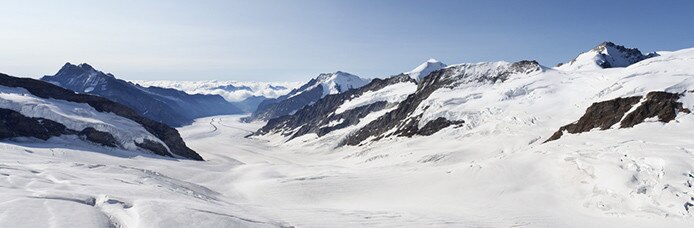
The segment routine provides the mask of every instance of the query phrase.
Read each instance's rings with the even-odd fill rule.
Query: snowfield
[[[339,114],[345,111],[349,110],[381,101],[385,101],[389,103],[398,103],[406,99],[408,95],[412,94],[416,90],[417,86],[416,84],[408,82],[403,82],[392,85],[386,86],[386,87],[376,91],[370,91],[366,92],[360,96],[347,101],[341,105],[335,112],[335,114]]]
[[[241,123],[238,115],[198,119],[193,125],[179,129],[190,147],[199,152],[208,161],[202,162],[152,157],[121,150],[105,150],[99,147],[54,139],[49,142],[16,141],[0,143],[3,155],[0,159],[0,226],[5,227],[120,227],[279,227],[283,226],[312,227],[396,226],[475,227],[481,226],[576,227],[599,226],[618,227],[690,227],[694,222],[679,201],[689,189],[686,184],[694,181],[691,155],[694,151],[693,129],[682,131],[680,124],[690,126],[694,121],[690,115],[679,118],[677,124],[650,123],[626,130],[600,131],[562,137],[563,143],[532,144],[515,150],[478,153],[478,146],[494,144],[495,139],[475,139],[468,144],[462,144],[449,134],[437,134],[432,137],[397,138],[383,145],[372,145],[363,149],[348,147],[335,149],[323,146],[307,147],[297,140],[285,146],[277,142],[242,137],[261,126],[256,123]]]

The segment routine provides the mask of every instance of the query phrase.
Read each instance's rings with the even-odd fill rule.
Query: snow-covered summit
[[[445,68],[447,65],[437,60],[432,58],[421,64],[412,70],[403,74],[405,74],[418,81],[422,81],[420,80],[425,77],[432,72],[438,70]]]
[[[355,89],[363,86],[369,83],[370,81],[369,79],[365,79],[355,75],[345,72],[337,71],[333,73],[323,73],[318,76],[315,80],[314,86],[322,85],[323,89],[323,95],[331,94],[335,94],[339,93],[344,92],[350,89]]]
[[[636,48],[628,48],[608,41],[600,44],[594,48],[577,56],[575,59],[567,63],[562,63],[557,65],[556,69],[573,71],[578,70],[591,70],[618,67],[626,67],[637,62],[660,55],[654,52],[644,55],[641,51]]]

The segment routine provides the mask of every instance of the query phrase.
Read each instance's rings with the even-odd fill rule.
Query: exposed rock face
[[[353,89],[359,88],[367,84],[370,81],[345,72],[338,71],[333,73],[324,73],[298,88],[293,90],[288,94],[277,98],[267,99],[260,103],[250,117],[245,119],[245,121],[268,120],[278,117],[289,115],[310,104],[311,104],[328,95],[341,93]]]
[[[603,68],[621,67],[625,67],[630,65],[652,57],[658,56],[658,53],[651,53],[644,55],[641,51],[636,48],[627,48],[621,45],[617,45],[611,42],[604,42],[599,45],[592,50],[600,53],[599,60],[598,64]]]
[[[403,136],[409,137],[415,135],[422,135],[426,136],[431,135],[437,132],[442,129],[443,129],[452,125],[456,125],[464,123],[464,121],[450,121],[443,117],[439,117],[432,121],[427,122],[425,125],[420,128],[414,124],[406,124],[407,127],[401,128],[401,131],[397,132],[398,135]],[[415,121],[411,121],[411,123],[415,123]]]
[[[659,91],[649,92],[644,99],[640,96],[620,98],[594,103],[587,109],[585,113],[577,122],[563,126],[549,138],[545,142],[553,141],[558,139],[563,135],[564,131],[573,134],[589,131],[596,128],[603,130],[609,129],[615,124],[620,123],[620,128],[629,128],[641,123],[647,118],[658,117],[659,121],[666,123],[675,119],[677,113],[690,113],[689,109],[684,108],[682,103],[677,101],[683,94],[670,93]],[[630,112],[635,104],[640,105]]]
[[[64,125],[48,119],[27,117],[13,110],[5,109],[0,108],[0,139],[20,137],[32,137],[44,140],[51,138],[49,137],[59,136],[65,134],[73,134],[77,133],[68,129]]]
[[[596,103],[594,103],[588,108],[583,116],[576,122],[562,127],[550,137],[547,141],[559,139],[565,131],[572,134],[589,131],[595,128],[599,128],[602,130],[608,129],[621,120],[625,113],[631,109],[633,105],[637,104],[641,99],[640,95],[635,97],[620,98]]]
[[[119,146],[115,139],[110,133],[102,132],[90,127],[86,128],[79,132],[69,129],[62,124],[45,118],[36,118],[24,116],[20,113],[13,110],[5,109],[0,108],[0,139],[3,139],[19,137],[31,137],[46,140],[51,137],[55,137],[63,135],[77,135],[84,138],[86,140],[103,146],[114,147]]]
[[[439,118],[429,123],[424,123],[420,130],[420,125],[421,115],[412,115],[418,108],[422,101],[426,100],[433,92],[441,88],[452,88],[463,84],[474,83],[492,83],[502,82],[508,79],[511,75],[519,73],[528,73],[542,70],[542,67],[535,61],[529,61],[525,60],[510,64],[502,63],[463,64],[451,66],[431,73],[420,81],[416,92],[400,103],[396,109],[380,117],[346,138],[340,145],[357,145],[371,137],[377,140],[384,137],[393,136],[431,135],[440,130],[451,125],[463,123],[460,121],[450,121],[443,118]],[[386,135],[384,134],[390,130],[395,129],[395,131]]]
[[[53,76],[46,76],[41,79],[65,88],[82,93],[97,95],[128,106],[144,117],[161,122],[174,127],[182,126],[191,123],[194,119],[207,116],[229,114],[238,114],[243,112],[219,95],[205,95],[199,94],[191,95],[178,90],[155,87],[142,87],[116,78],[111,74],[101,72],[86,64],[75,65],[67,63]]]
[[[320,137],[332,131],[354,125],[359,123],[360,119],[373,112],[381,110],[393,104],[389,104],[385,101],[380,101],[348,110],[337,114],[336,110],[344,103],[351,98],[360,96],[366,92],[379,90],[387,86],[399,83],[414,83],[416,82],[407,75],[403,74],[386,79],[374,79],[368,84],[362,87],[337,94],[329,95],[302,109],[291,115],[282,116],[271,120],[262,128],[257,131],[254,135],[263,135],[269,133],[279,133],[293,138],[310,133],[315,133]]]
[[[678,101],[682,94],[677,94],[657,91],[655,92],[651,92],[646,95],[646,100],[641,103],[635,110],[631,112],[622,120],[620,124],[622,128],[633,127],[633,126],[643,122],[646,118],[658,117],[658,120],[666,123],[674,120],[678,113],[691,113],[689,109],[683,107],[682,103]]]
[[[170,127],[164,124],[141,116],[131,109],[127,107],[104,98],[85,94],[79,94],[52,84],[47,82],[26,78],[18,78],[9,76],[4,74],[0,74],[0,85],[8,87],[16,87],[23,88],[33,95],[42,98],[49,98],[79,103],[84,103],[89,105],[99,112],[109,112],[131,120],[143,126],[146,130],[166,144],[171,152],[161,155],[168,156],[176,155],[186,158],[198,160],[202,160],[202,157],[186,146],[176,129]],[[109,140],[106,136],[93,132],[85,132],[85,137],[94,139],[101,143],[109,144]],[[36,137],[42,139],[48,139],[40,134],[34,134],[30,137]]]
[[[137,143],[136,141],[136,144],[138,147],[146,149],[155,153],[156,154],[160,155],[165,156],[168,154],[167,149],[162,145],[156,142],[151,140],[146,139],[141,143]]]
[[[78,133],[78,135],[83,137],[87,140],[101,145],[104,146],[112,147],[116,147],[119,145],[118,144],[115,138],[110,133],[99,131],[93,128],[89,127],[87,127]]]

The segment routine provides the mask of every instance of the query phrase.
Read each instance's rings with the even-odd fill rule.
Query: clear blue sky
[[[320,73],[342,70],[366,77],[383,77],[407,71],[429,58],[436,58],[448,64],[484,61],[534,59],[547,66],[572,59],[579,53],[607,40],[646,51],[671,50],[694,47],[694,1],[461,1],[401,1],[355,0],[333,1],[324,0],[304,1],[300,0],[204,1],[4,1],[0,9],[3,18],[0,23],[0,71],[14,75],[36,77],[54,73],[66,62],[87,62],[100,69],[125,79],[218,80],[246,80],[267,81],[306,80]]]

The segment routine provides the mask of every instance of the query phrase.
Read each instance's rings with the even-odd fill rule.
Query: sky
[[[385,77],[408,71],[431,57],[448,64],[469,62],[535,60],[546,66],[568,61],[580,53],[608,40],[646,52],[694,47],[694,1],[534,1],[470,1],[346,0],[342,1],[320,0],[187,1],[167,0],[78,1],[72,0],[50,1],[16,1],[0,0],[0,72],[16,76],[36,77],[55,74],[65,62],[78,63],[86,62],[98,69],[124,79],[141,80],[227,80],[250,81],[305,81],[323,72],[346,71],[366,78]]]

